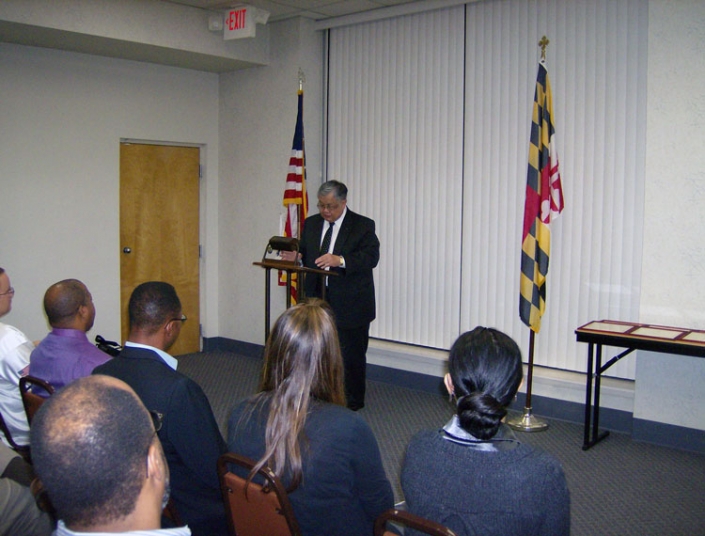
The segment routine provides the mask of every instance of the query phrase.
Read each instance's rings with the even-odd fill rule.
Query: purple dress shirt
[[[85,332],[79,330],[54,328],[39,344],[31,353],[29,374],[49,382],[56,391],[78,378],[90,375],[95,367],[108,361],[111,357],[89,342]],[[36,394],[46,395],[42,390]]]

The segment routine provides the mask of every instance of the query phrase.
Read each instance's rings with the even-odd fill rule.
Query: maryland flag
[[[519,312],[521,320],[536,333],[540,331],[541,318],[545,309],[546,285],[550,251],[550,234],[549,223],[563,211],[564,203],[559,168],[559,164],[554,141],[552,94],[547,71],[542,60],[539,64],[533,109],[533,119],[530,142],[522,242]]]
[[[303,90],[299,89],[298,94],[298,111],[296,125],[283,200],[283,205],[288,209],[284,226],[283,235],[289,237],[300,238],[303,229],[303,225],[308,213],[308,198],[306,189],[303,118]],[[297,273],[292,273],[291,304],[297,303]],[[279,272],[279,285],[286,285],[286,272]]]

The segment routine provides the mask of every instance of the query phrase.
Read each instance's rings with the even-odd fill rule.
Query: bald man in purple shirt
[[[57,390],[78,378],[90,375],[95,367],[108,361],[111,357],[89,342],[86,334],[93,326],[95,315],[95,308],[91,294],[81,281],[74,279],[68,279],[56,283],[49,287],[44,296],[44,308],[52,330],[31,353],[29,374],[47,381]],[[37,394],[47,396],[44,392],[38,390]]]

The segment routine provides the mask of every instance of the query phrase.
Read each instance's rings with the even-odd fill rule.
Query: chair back
[[[5,437],[10,447],[23,457],[27,462],[31,463],[30,448],[26,445],[18,445],[15,441],[1,413],[0,414],[0,431]]]
[[[374,529],[374,536],[395,536],[395,533],[386,530],[387,521],[399,524],[432,536],[456,536],[454,532],[445,526],[438,523],[408,512],[396,509],[389,509],[378,516],[375,522]]]
[[[54,392],[54,388],[47,382],[39,378],[28,375],[20,378],[19,383],[19,387],[28,423],[31,427],[32,418],[46,399],[31,390],[35,386],[43,390],[51,396]]]
[[[45,488],[42,481],[37,477],[35,477],[30,484],[30,490],[34,498],[35,503],[40,510],[49,514],[56,522],[56,512]]]
[[[260,536],[264,534],[271,536],[300,536],[301,533],[285,489],[278,477],[267,467],[260,468],[256,474],[263,480],[263,485],[252,481],[248,485],[246,479],[230,471],[229,464],[245,468],[248,474],[257,463],[246,457],[233,453],[225,453],[218,459],[218,472],[230,530],[231,536]]]
[[[167,519],[172,523],[174,527],[180,527],[185,525],[175,506],[174,502],[172,497],[169,497],[168,501],[162,512],[162,516]]]

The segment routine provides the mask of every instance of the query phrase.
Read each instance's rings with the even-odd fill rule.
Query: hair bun
[[[507,415],[507,410],[498,402],[494,396],[487,393],[475,392],[458,398],[457,412],[461,426],[477,439],[489,439],[495,435],[502,420]]]

